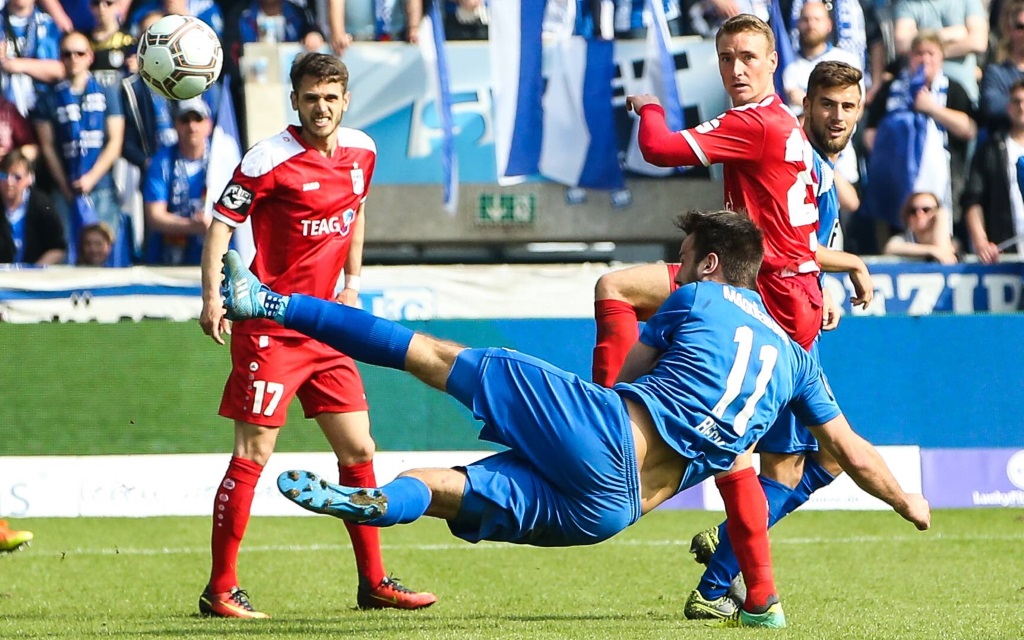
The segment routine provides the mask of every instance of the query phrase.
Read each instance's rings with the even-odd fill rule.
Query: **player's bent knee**
[[[594,296],[595,300],[614,300],[627,301],[620,289],[620,283],[622,279],[622,271],[616,271],[600,276],[595,286],[595,291]]]

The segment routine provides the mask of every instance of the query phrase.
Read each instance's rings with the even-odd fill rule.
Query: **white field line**
[[[996,541],[1009,541],[1024,542],[1024,535],[952,535],[923,533],[909,536],[857,536],[837,538],[816,537],[772,539],[772,545],[862,544],[869,543],[959,542]],[[19,554],[22,561],[32,557],[42,557],[51,558],[55,555],[126,555],[149,556],[209,554],[209,547],[160,548],[77,548],[59,552]],[[459,542],[447,544],[382,544],[384,550],[443,551],[499,551],[528,548],[527,546],[488,542],[477,545]],[[272,545],[242,546],[242,553],[344,551],[352,547],[347,544],[316,544],[312,545]],[[601,544],[612,546],[645,547],[678,546],[688,548],[689,540],[612,540]]]

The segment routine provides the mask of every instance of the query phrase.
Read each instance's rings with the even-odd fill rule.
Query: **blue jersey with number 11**
[[[644,328],[639,341],[662,352],[653,370],[635,381],[616,385],[615,390],[647,407],[662,438],[681,455],[691,461],[679,489],[687,488],[715,473],[730,469],[735,457],[748,449],[764,434],[785,407],[790,406],[804,425],[820,425],[836,417],[841,412],[827,387],[818,364],[784,332],[768,314],[757,292],[713,282],[702,282],[685,285],[671,295]]]

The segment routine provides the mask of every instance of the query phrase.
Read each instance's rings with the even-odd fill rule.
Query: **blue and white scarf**
[[[69,80],[63,80],[54,87],[59,141],[69,180],[74,181],[80,179],[82,175],[94,166],[104,145],[105,131],[105,120],[107,108],[106,95],[97,81],[90,75],[84,92],[80,95],[73,94]]]
[[[949,176],[949,160],[945,148],[949,138],[945,129],[931,118],[914,110],[915,95],[926,87],[923,70],[919,69],[912,75],[906,70],[891,84],[884,117],[877,128],[875,143],[868,166],[869,186],[866,191],[865,212],[870,216],[884,220],[897,228],[902,228],[898,207],[914,190],[934,192],[943,201],[948,190]],[[940,104],[945,105],[949,80],[940,74],[930,86]]]

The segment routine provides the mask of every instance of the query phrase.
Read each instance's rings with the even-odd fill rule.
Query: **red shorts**
[[[233,334],[231,341],[232,371],[226,383],[219,412],[223,417],[268,427],[279,427],[285,425],[289,404],[297,394],[307,419],[323,413],[346,413],[368,410],[363,383],[353,360],[321,342],[304,337]]]
[[[808,351],[822,329],[822,292],[816,273],[801,274],[785,277],[775,274],[760,273],[757,279],[758,288],[767,310],[792,339]]]
[[[766,309],[772,317],[794,341],[806,350],[810,348],[821,329],[822,321],[822,293],[816,274],[812,273],[784,277],[774,274],[760,273],[757,279],[758,288]],[[670,291],[674,291],[679,287],[674,282],[681,265],[677,263],[666,264],[671,284]]]

